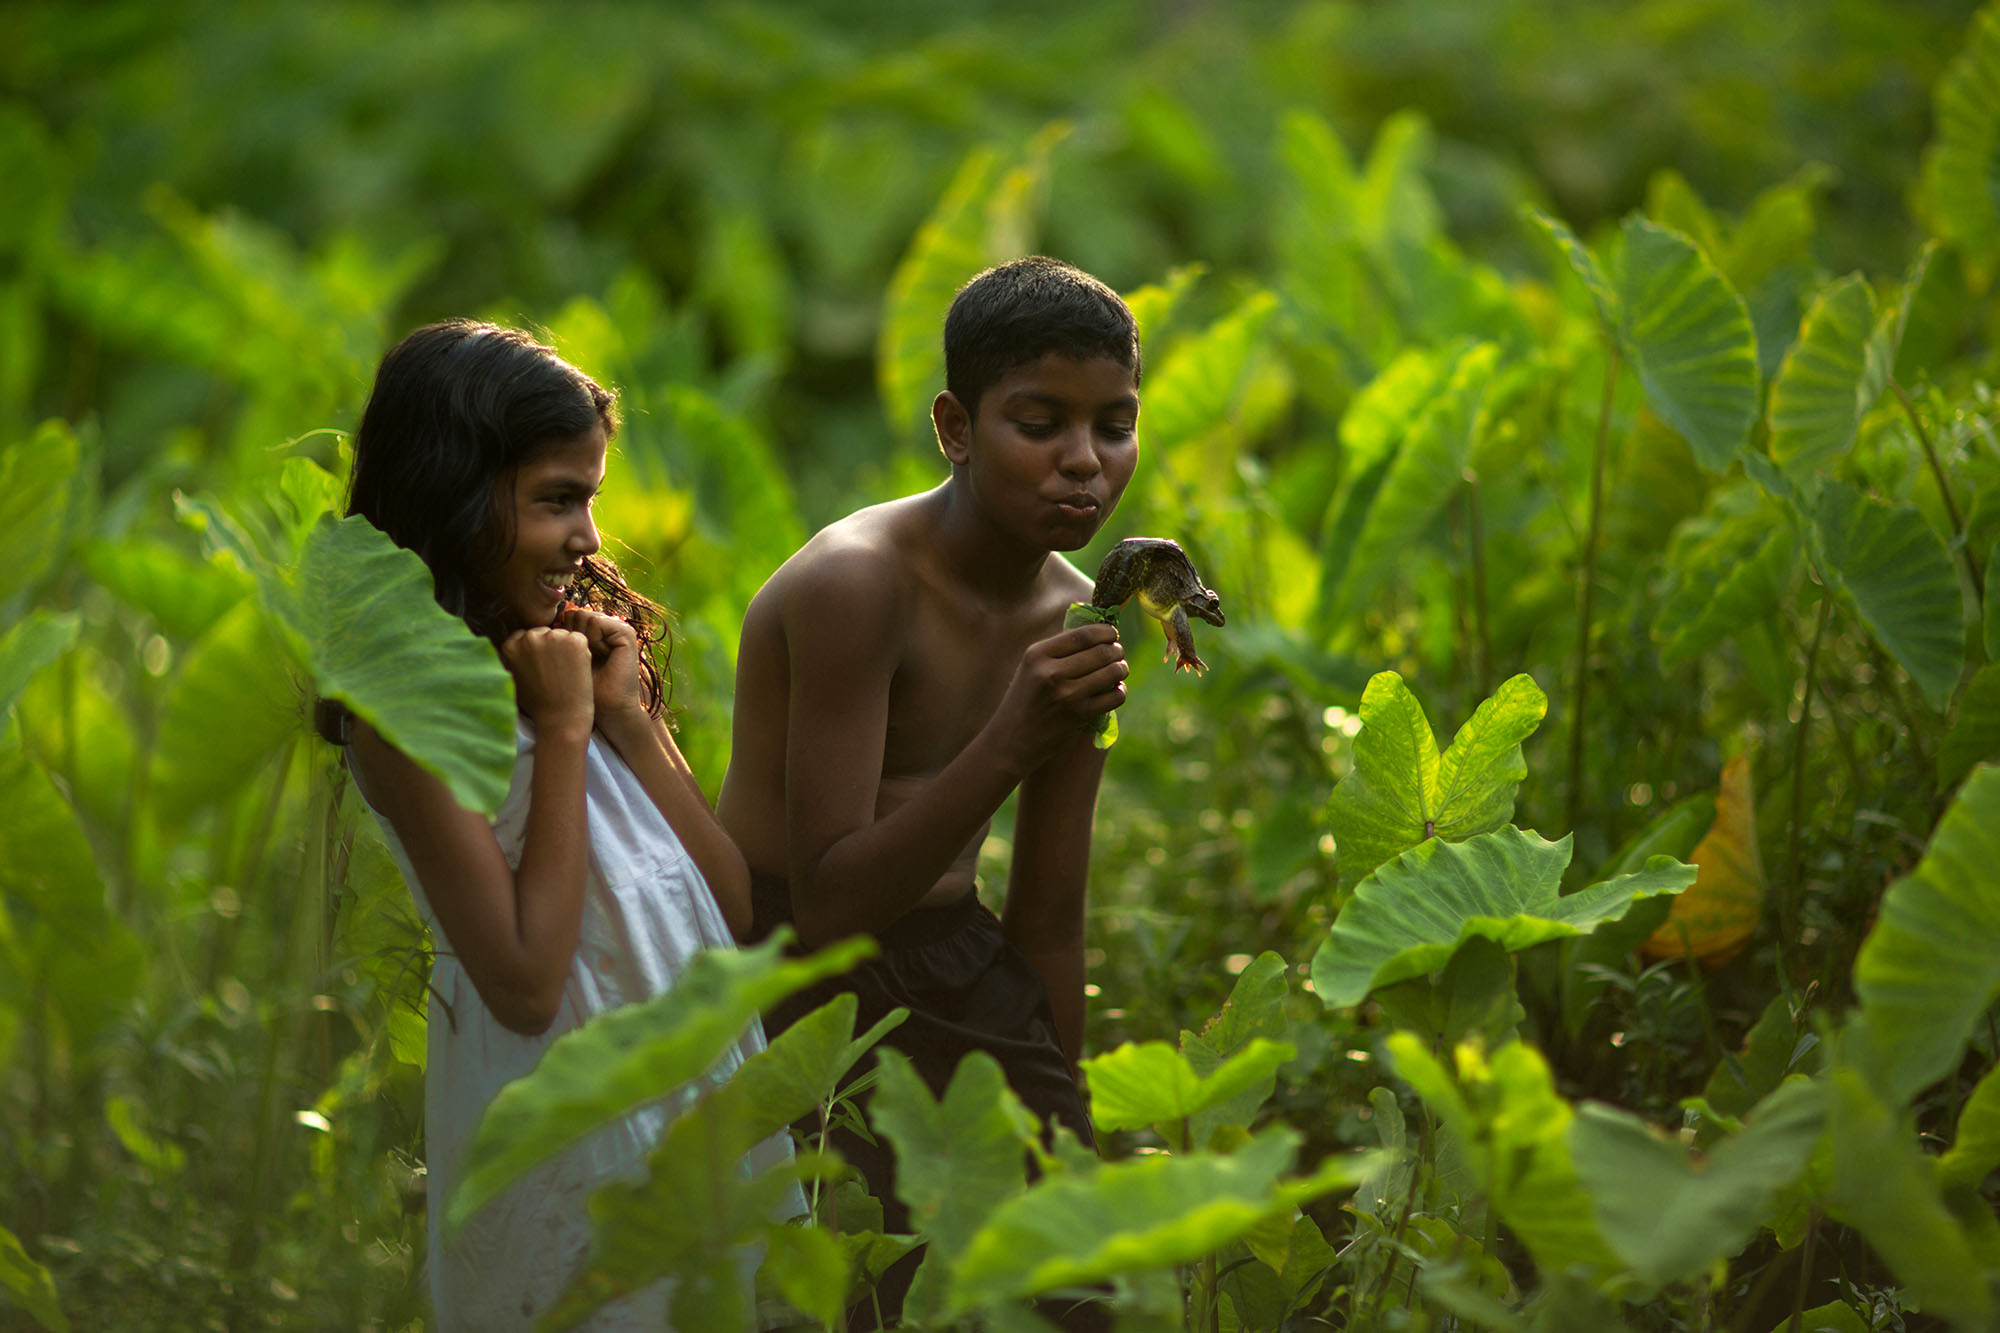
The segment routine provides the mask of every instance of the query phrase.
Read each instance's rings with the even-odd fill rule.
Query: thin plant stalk
[[[1387,1261],[1370,1297],[1369,1327],[1377,1327],[1382,1306],[1399,1263],[1401,1249],[1419,1189],[1423,1182],[1423,1170],[1432,1160],[1433,1150],[1429,1109],[1425,1106],[1422,1117],[1417,1168],[1413,1170],[1389,1249]]]
[[[1569,756],[1568,828],[1574,832],[1581,814],[1584,786],[1583,757],[1587,710],[1589,645],[1594,604],[1595,581],[1609,431],[1620,359],[1615,346],[1607,346],[1605,380],[1593,451],[1589,506],[1580,576],[1578,629],[1573,670]]]
[[[1450,545],[1453,556],[1450,583],[1454,639],[1458,647],[1450,665],[1452,686],[1456,688],[1462,679],[1476,679],[1476,646],[1473,641],[1471,622],[1469,560],[1461,561],[1458,557],[1459,541],[1465,534],[1466,522],[1463,515],[1463,494],[1455,490],[1449,503]],[[1473,695],[1475,699],[1485,697],[1482,689]]]
[[[1806,1299],[1808,1294],[1819,1220],[1818,1208],[1809,1209],[1806,1232],[1801,1250],[1801,1259],[1790,1318],[1787,1324],[1788,1333],[1801,1333]]]
[[[1472,595],[1477,651],[1475,662],[1475,698],[1482,699],[1490,696],[1493,654],[1489,617],[1483,520],[1478,476],[1469,470],[1465,474],[1465,496],[1467,516],[1469,559],[1472,582]]]
[[[1892,378],[1888,385],[1905,411],[1936,483],[1953,535],[1980,606],[1984,607],[1985,595],[1983,577],[1976,558],[1965,543],[1966,529],[1931,439],[1912,400],[1902,386]]]
[[[279,998],[272,1006],[265,1030],[251,1153],[250,1180],[245,1205],[229,1247],[230,1264],[240,1280],[247,1279],[259,1249],[280,1134],[280,1095],[289,1063],[286,1052],[300,1050],[313,1011],[303,1004],[293,1006],[298,1012],[288,1012],[284,1001],[316,973],[338,818],[337,793],[314,764],[308,807],[308,835],[303,868],[304,892],[296,897],[287,927],[283,967],[273,987]]]
[[[1800,716],[1794,728],[1791,773],[1792,786],[1787,836],[1787,886],[1779,898],[1779,932],[1778,949],[1781,962],[1790,942],[1798,937],[1798,918],[1806,880],[1800,844],[1805,820],[1805,766],[1813,700],[1817,687],[1817,666],[1820,648],[1831,617],[1834,591],[1822,578],[1820,604],[1804,667]],[[1790,969],[1780,966],[1780,976],[1789,1000]]]

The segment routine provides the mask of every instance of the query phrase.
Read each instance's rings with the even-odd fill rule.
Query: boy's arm
[[[1063,1051],[1073,1066],[1083,1054],[1085,969],[1083,960],[1085,892],[1095,804],[1106,756],[1085,732],[1049,759],[1022,783],[1016,811],[1014,852],[1002,923],[1008,939],[1030,959],[1045,983]]]
[[[934,886],[1013,789],[1060,743],[1074,739],[1084,722],[1123,700],[1124,659],[1110,626],[1085,626],[1030,646],[994,716],[966,747],[907,801],[877,818],[893,679],[904,649],[899,582],[874,551],[833,552],[800,573],[783,609],[791,679],[786,760],[787,816],[794,915],[802,941],[812,947],[851,933],[880,930],[912,907]]]

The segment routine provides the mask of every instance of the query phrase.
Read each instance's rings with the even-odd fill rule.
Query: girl
[[[439,1228],[468,1136],[500,1087],[532,1069],[550,1042],[596,1013],[664,991],[698,950],[729,946],[750,920],[746,863],[715,818],[662,718],[665,684],[649,649],[663,635],[661,610],[630,590],[600,551],[591,509],[617,422],[614,395],[522,332],[466,320],[422,327],[386,354],[356,434],[349,506],[428,563],[439,602],[494,642],[517,687],[519,749],[511,790],[492,822],[458,805],[443,784],[338,705],[321,710],[439,945],[432,981],[426,1104],[431,1289],[441,1330],[525,1329],[560,1296],[589,1247],[588,1194],[612,1177],[637,1178],[670,1110],[660,1105],[631,1115],[514,1186],[448,1240]],[[664,1293],[656,1289],[604,1309],[590,1328],[664,1328]],[[720,1075],[764,1043],[754,1024]]]

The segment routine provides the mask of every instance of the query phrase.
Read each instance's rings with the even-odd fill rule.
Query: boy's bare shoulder
[[[1061,597],[1065,605],[1075,602],[1089,602],[1095,588],[1094,580],[1076,567],[1062,552],[1053,553],[1045,567],[1045,576],[1050,582],[1055,593]]]
[[[849,621],[857,628],[879,626],[893,620],[903,607],[911,579],[910,553],[905,531],[909,523],[904,500],[864,508],[821,529],[774,573],[759,594],[787,624],[821,625],[831,618]]]

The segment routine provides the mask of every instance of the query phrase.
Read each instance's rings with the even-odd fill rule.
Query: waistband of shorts
[[[885,952],[916,948],[950,938],[984,919],[993,920],[992,915],[980,901],[975,887],[950,904],[912,908],[874,935]],[[788,880],[784,877],[751,869],[751,892],[756,936],[761,939],[778,924],[794,924]]]

